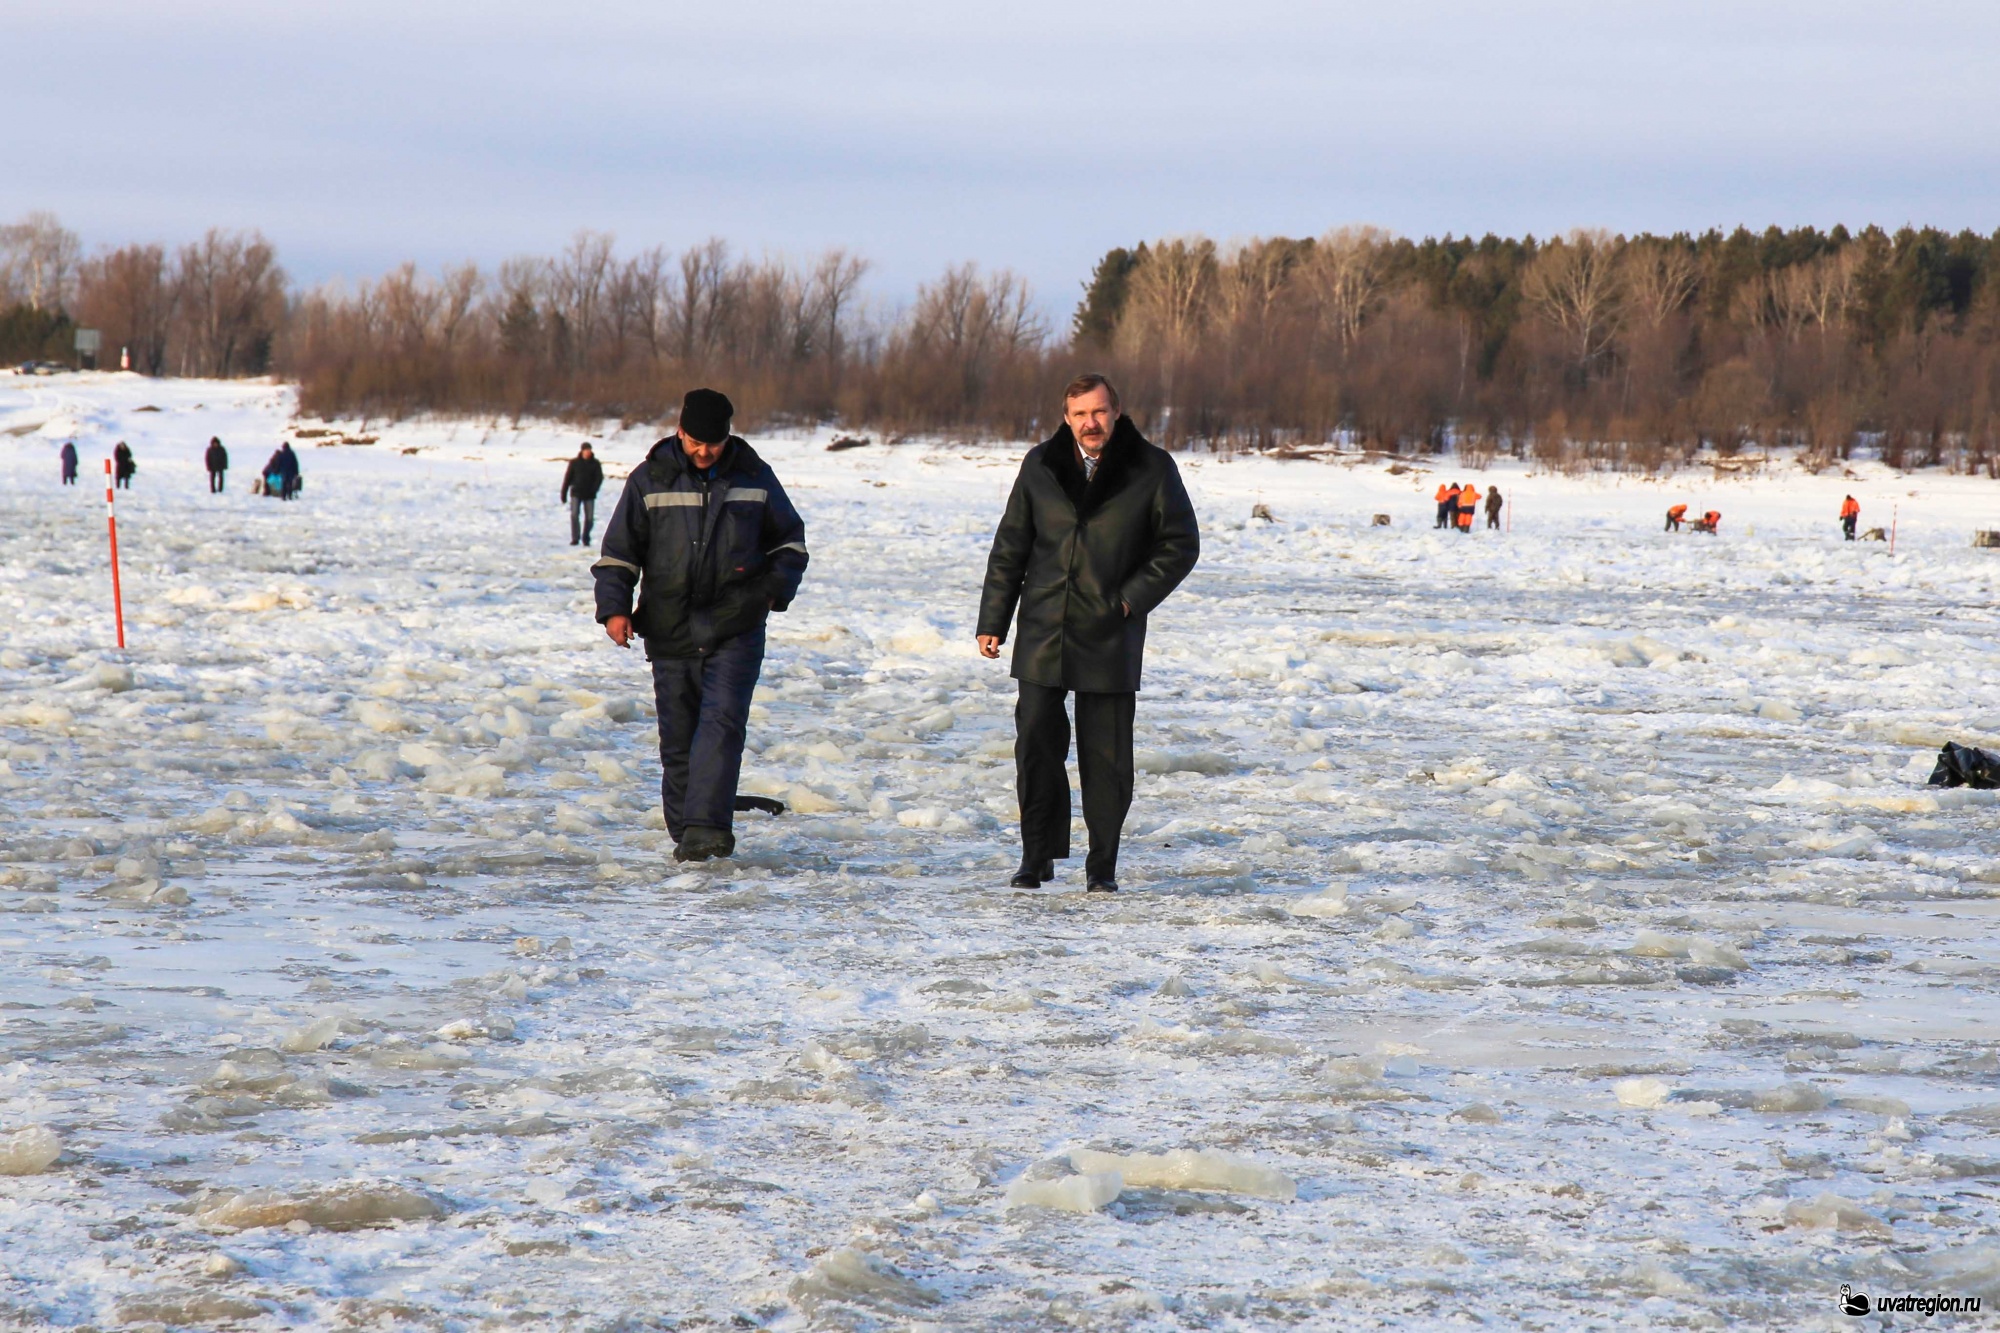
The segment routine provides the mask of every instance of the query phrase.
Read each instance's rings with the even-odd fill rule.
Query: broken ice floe
[[[1286,1202],[1297,1198],[1297,1185],[1285,1174],[1229,1153],[1184,1149],[1158,1154],[1119,1154],[1087,1149],[1073,1149],[1032,1166],[1010,1185],[1004,1198],[1008,1207],[1046,1207],[1065,1211],[1092,1212],[1114,1201],[1125,1188],[1146,1188],[1242,1194]]]
[[[824,1301],[840,1301],[887,1309],[921,1309],[939,1305],[944,1298],[938,1291],[908,1276],[883,1257],[850,1247],[840,1247],[823,1254],[806,1273],[794,1280],[789,1289],[790,1298],[809,1311]]]
[[[356,1181],[290,1192],[268,1188],[243,1191],[216,1191],[197,1198],[193,1211],[196,1222],[211,1229],[235,1231],[259,1227],[281,1227],[297,1222],[334,1231],[440,1218],[449,1211],[442,1201],[426,1192],[392,1182]]]
[[[36,1174],[46,1170],[61,1156],[62,1146],[59,1136],[46,1126],[31,1126],[0,1135],[0,1175],[21,1176]]]

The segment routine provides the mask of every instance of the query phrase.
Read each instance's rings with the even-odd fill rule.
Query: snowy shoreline
[[[0,1161],[40,1168],[0,1180],[0,1324],[245,1319],[245,1326],[662,1326],[703,1317],[781,1328],[1444,1324],[1532,1315],[1570,1327],[1837,1325],[1839,1286],[2000,1296],[2000,1051],[1991,1032],[2000,890],[1996,795],[1923,786],[1941,741],[2000,744],[2000,553],[1970,548],[1972,530],[2000,526],[2000,486],[1939,473],[1575,478],[1215,455],[1179,456],[1204,526],[1203,565],[1155,618],[1138,724],[1142,771],[1117,901],[1086,901],[1078,857],[1045,892],[1012,892],[1011,682],[970,645],[983,557],[1021,447],[916,444],[826,453],[824,433],[756,439],[805,515],[814,559],[794,613],[774,621],[744,789],[786,798],[794,814],[743,817],[736,862],[690,872],[663,860],[644,664],[602,640],[556,490],[580,431],[431,421],[369,427],[374,444],[307,448],[299,503],[249,497],[247,478],[294,422],[287,387],[91,375],[0,380],[0,941]],[[125,438],[141,469],[118,503],[130,652],[111,650],[99,460]],[[1461,476],[1508,494],[1510,532],[1432,533],[1432,490]],[[1851,489],[1867,529],[1898,515],[1898,548],[1840,541],[1833,514]],[[1659,532],[1669,498],[1724,511],[1720,538]],[[206,495],[199,454],[213,434],[232,450],[230,491]],[[619,474],[652,442],[638,431],[590,437]],[[82,483],[59,487],[54,449],[76,439]]]

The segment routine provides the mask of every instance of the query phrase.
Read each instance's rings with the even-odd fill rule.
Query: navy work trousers
[[[765,649],[765,629],[761,626],[725,640],[704,656],[652,659],[662,768],[662,804],[668,831],[677,844],[690,826],[730,831],[749,710]]]
[[[591,543],[594,524],[594,512],[595,496],[585,497],[572,494],[569,501],[572,545],[587,545]]]
[[[1085,872],[1089,879],[1115,879],[1122,826],[1131,805],[1134,783],[1133,733],[1136,693],[1100,693],[1076,692],[1076,747],[1084,817],[1090,839]],[[1027,864],[1070,856],[1071,798],[1066,762],[1071,740],[1064,689],[1020,681],[1016,712],[1017,737],[1015,751],[1024,858]]]

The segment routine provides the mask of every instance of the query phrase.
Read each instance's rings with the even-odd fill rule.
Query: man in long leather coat
[[[1071,737],[1064,696],[1075,691],[1077,756],[1089,845],[1085,868],[1088,891],[1115,892],[1119,839],[1133,791],[1132,732],[1148,616],[1192,570],[1200,554],[1197,520],[1171,455],[1146,441],[1119,408],[1116,390],[1103,376],[1085,374],[1065,388],[1063,426],[1026,455],[993,541],[976,632],[982,655],[995,659],[1019,608],[1011,674],[1019,681],[1015,754],[1024,857],[1011,885],[1034,888],[1054,877],[1053,860],[1068,857],[1071,816],[1066,761]]]
[[[804,525],[769,465],[728,429],[734,408],[723,394],[699,388],[686,395],[677,434],[660,441],[630,477],[610,519],[595,572],[597,619],[620,648],[641,637],[654,675],[662,765],[662,804],[678,860],[697,861],[732,854],[735,797],[749,709],[763,659],[766,617],[791,605],[808,561]]]

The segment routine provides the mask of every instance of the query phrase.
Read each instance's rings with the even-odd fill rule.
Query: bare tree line
[[[1024,436],[1052,425],[1054,388],[1085,365],[1112,371],[1139,423],[1164,442],[1229,447],[1343,440],[1398,453],[1458,447],[1475,460],[1505,451],[1564,467],[1670,468],[1703,450],[1791,444],[1822,465],[1875,445],[1892,461],[2000,469],[2000,237],[1877,228],[1624,236],[1581,230],[1556,238],[1403,238],[1369,227],[1227,243],[1185,236],[1109,252],[1095,269],[1065,336],[1052,329],[1032,291],[1018,276],[956,264],[894,310],[863,299],[867,260],[839,248],[801,260],[736,255],[723,240],[621,253],[612,235],[583,230],[559,254],[425,272],[410,263],[361,284],[290,292],[272,246],[257,233],[216,231],[180,248],[133,244],[88,256],[53,216],[35,213],[0,231],[0,343],[50,345],[73,322],[97,328],[144,373],[292,375],[308,412],[392,416],[435,411],[666,420],[685,389],[704,382],[727,386],[751,423],[840,421],[856,428]]]
[[[669,417],[686,389],[702,383],[726,384],[755,420],[819,421],[838,417],[895,427],[978,426],[1005,415],[1041,365],[1049,334],[1027,285],[1012,275],[958,265],[920,289],[910,309],[885,318],[860,298],[868,262],[839,248],[802,261],[737,256],[718,238],[676,252],[659,246],[621,257],[608,234],[584,231],[557,256],[510,259],[488,274],[469,264],[426,275],[407,264],[376,282],[310,292],[294,301],[280,360],[300,381],[307,410],[397,415],[422,411],[544,411],[649,421]]]
[[[1670,468],[1707,447],[1727,456],[1755,444],[1797,446],[1811,465],[1824,466],[1870,444],[1895,463],[1943,463],[2000,475],[2000,236],[1880,229],[1626,237],[1584,230],[1543,242],[1496,237],[1410,241],[1374,229],[1342,228],[1315,239],[1258,239],[1226,246],[1187,236],[1109,253],[1099,265],[1073,323],[1074,342],[1119,372],[1158,434],[1170,440],[1274,444],[1344,437],[1386,451],[1436,450],[1453,442],[1477,458],[1502,450],[1564,467]]]
[[[142,373],[222,376],[261,373],[271,368],[276,339],[286,322],[286,278],[272,245],[257,233],[211,229],[201,240],[181,246],[170,254],[160,245],[127,245],[83,259],[79,238],[48,213],[31,213],[18,224],[0,228],[0,309],[31,312],[41,318],[21,320],[15,342],[27,339],[33,347],[9,346],[2,355],[68,356],[67,334],[74,326],[99,329],[112,366],[122,354]]]

